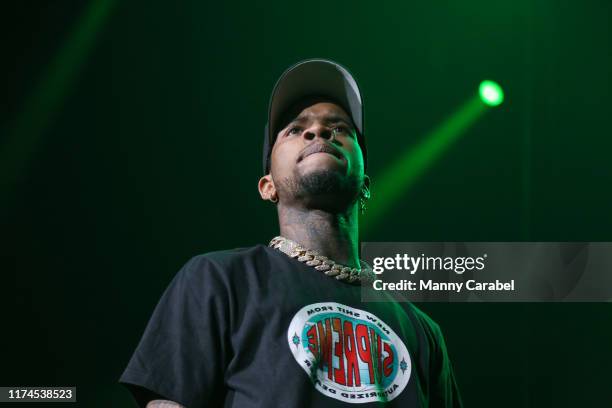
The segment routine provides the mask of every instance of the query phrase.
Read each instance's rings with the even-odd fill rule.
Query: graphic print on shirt
[[[412,366],[410,356],[404,343],[387,324],[371,313],[333,302],[311,304],[304,307],[294,315],[288,330],[288,340],[289,346],[297,362],[306,372],[313,382],[316,389],[325,395],[348,403],[364,403],[376,401],[390,401],[402,392],[409,380]]]

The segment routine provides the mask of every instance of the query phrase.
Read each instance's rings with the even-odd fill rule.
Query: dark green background
[[[612,241],[611,86],[610,1],[529,1],[484,2],[442,2],[116,2],[89,55],[45,129],[16,185],[2,187],[2,249],[0,385],[76,385],[81,407],[131,406],[128,393],[115,383],[128,360],[163,289],[183,263],[196,253],[266,242],[278,232],[274,207],[260,200],[256,186],[261,170],[261,145],[269,93],[277,77],[288,65],[307,57],[328,57],[343,63],[354,73],[363,91],[374,201],[377,176],[394,157],[416,143],[472,96],[481,79],[494,78],[506,89],[506,102],[480,119],[389,212],[381,225],[361,237],[368,241]],[[442,325],[467,407],[612,407],[612,304],[425,304],[421,307]],[[23,2],[7,7],[0,17],[3,33],[2,142],[38,86],[49,65],[88,5],[82,1]]]

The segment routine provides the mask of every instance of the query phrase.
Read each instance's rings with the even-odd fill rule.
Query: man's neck
[[[296,242],[307,249],[314,250],[338,263],[353,267],[359,267],[358,234],[357,206],[352,206],[350,210],[341,214],[334,214],[319,210],[279,206],[278,210],[280,230],[281,235]]]

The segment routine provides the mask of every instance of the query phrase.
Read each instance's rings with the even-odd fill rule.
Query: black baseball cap
[[[363,153],[364,169],[367,169],[367,154],[363,128],[363,104],[360,90],[355,80],[348,70],[337,62],[325,59],[309,59],[298,62],[286,70],[280,77],[274,87],[270,98],[268,110],[268,121],[266,125],[263,150],[263,168],[264,174],[268,174],[270,169],[270,156],[279,128],[283,114],[291,107],[302,99],[313,96],[329,98],[343,108],[351,118],[357,130],[358,142]]]

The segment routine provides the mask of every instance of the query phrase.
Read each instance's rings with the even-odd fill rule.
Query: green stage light
[[[504,98],[503,90],[498,84],[489,80],[481,82],[479,89],[479,95],[474,94],[461,105],[448,117],[440,123],[417,144],[406,147],[404,151],[399,153],[396,159],[388,163],[379,176],[375,177],[372,187],[372,198],[364,217],[360,221],[361,231],[366,232],[382,222],[390,209],[395,205],[401,203],[403,197],[406,193],[419,179],[423,178],[428,170],[435,165],[459,138],[467,132],[472,125],[488,111],[488,106],[496,106],[502,103]]]
[[[366,232],[381,222],[390,208],[401,200],[403,195],[430,169],[457,140],[462,135],[488,110],[475,93],[447,118],[443,121],[421,140],[418,144],[406,147],[404,151],[393,161],[389,163],[379,176],[375,177],[372,187],[372,199],[364,216],[360,223],[362,231]]]
[[[503,102],[504,98],[504,94],[502,88],[498,84],[493,81],[489,80],[485,80],[480,83],[479,90],[479,94],[481,99],[484,104],[491,106],[498,106]]]
[[[116,0],[90,0],[88,5],[54,58],[42,72],[42,76],[30,95],[25,100],[24,106],[21,111],[16,117],[12,129],[8,129],[7,136],[0,141],[0,206],[3,206],[8,192],[21,178],[43,140],[43,135],[54,119],[61,112],[65,100],[71,90],[75,88],[76,80],[88,56],[92,50],[97,36],[104,26],[113,8],[119,2]]]

